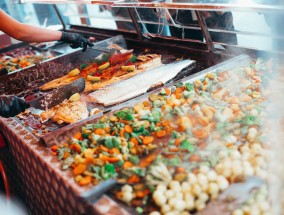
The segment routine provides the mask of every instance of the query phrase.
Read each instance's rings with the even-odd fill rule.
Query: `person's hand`
[[[22,99],[18,97],[14,96],[0,96],[0,116],[5,117],[12,117],[22,112],[26,109],[26,102]]]
[[[82,51],[84,52],[86,51],[88,46],[94,46],[92,42],[95,41],[95,38],[91,37],[89,39],[85,38],[81,35],[76,33],[62,32],[62,35],[60,41],[70,44],[71,49],[72,48],[83,48]]]

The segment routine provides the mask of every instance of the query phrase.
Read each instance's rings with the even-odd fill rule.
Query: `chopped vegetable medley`
[[[160,92],[151,94],[148,99],[131,107],[120,110],[104,116],[95,122],[82,127],[81,131],[74,135],[69,142],[61,146],[53,146],[52,151],[62,162],[62,170],[71,169],[75,180],[79,185],[84,186],[98,183],[109,178],[115,178],[125,185],[115,191],[116,198],[135,208],[137,213],[166,214],[189,214],[203,210],[210,201],[216,199],[221,192],[227,189],[230,184],[246,180],[247,176],[256,176],[265,180],[267,176],[267,169],[268,149],[261,140],[262,131],[259,129],[263,119],[263,104],[265,100],[262,94],[261,77],[255,67],[255,61],[250,66],[237,71],[221,71],[214,73],[208,73],[201,79],[196,80],[192,83],[181,83],[169,88],[162,88]],[[245,209],[241,207],[232,214],[248,214],[242,213]],[[265,208],[261,214],[266,214]]]

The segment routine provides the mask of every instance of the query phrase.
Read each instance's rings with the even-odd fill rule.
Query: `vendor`
[[[42,28],[26,24],[20,23],[11,17],[7,14],[0,8],[0,30],[12,37],[18,40],[26,42],[40,42],[61,41],[70,44],[71,48],[83,48],[83,53],[87,48],[89,46],[94,46],[91,42],[95,40],[93,37],[89,38],[89,40],[83,37],[82,35],[74,33],[70,33],[52,30]]]
[[[0,8],[0,30],[4,32],[15,39],[27,42],[40,42],[61,41],[70,44],[71,48],[83,48],[83,52],[86,51],[88,46],[94,46],[91,42],[95,40],[94,38],[85,39],[82,35],[74,33],[70,33],[46,29],[25,24],[20,23],[11,17],[7,14]],[[18,97],[10,96],[0,96],[0,116],[4,117],[8,117],[13,116],[21,112],[25,109],[26,105],[24,101]]]

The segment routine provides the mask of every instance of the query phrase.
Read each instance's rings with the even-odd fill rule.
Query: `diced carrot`
[[[195,117],[191,116],[189,116],[192,127],[195,127],[197,125],[197,121]]]
[[[150,164],[150,163],[143,159],[144,160],[140,160],[139,167],[144,168],[148,167]]]
[[[110,127],[109,126],[105,128],[105,132],[109,133],[110,131]]]
[[[234,146],[234,144],[232,143],[228,143],[225,145],[229,148]]]
[[[102,160],[106,162],[106,161],[110,163],[115,163],[121,160],[119,159],[121,158],[115,157],[109,157],[105,155],[101,154],[100,154],[99,158]]]
[[[179,125],[177,129],[178,132],[184,132],[186,130],[185,126],[181,125]]]
[[[205,149],[207,145],[206,142],[202,142],[198,144],[199,148],[201,149]]]
[[[133,130],[131,126],[129,125],[125,125],[124,129],[127,133],[131,133]]]
[[[176,91],[175,95],[176,99],[180,99],[181,97],[181,93],[177,93]]]
[[[199,116],[201,117],[197,117],[197,121],[198,121],[200,125],[205,126],[207,126],[209,122],[208,118],[207,117],[203,117]]]
[[[145,160],[147,163],[151,163],[155,160],[157,156],[155,154],[151,154],[147,156]]]
[[[165,91],[167,96],[170,95],[171,91],[169,88],[165,88]]]
[[[160,122],[157,122],[156,125],[158,127],[162,125]]]
[[[130,161],[126,161],[125,163],[124,161],[123,168],[125,169],[133,167],[133,165]]]
[[[147,190],[146,188],[143,192],[146,194],[144,195],[148,195],[152,192],[149,191],[151,190],[147,188]]]
[[[156,136],[159,138],[164,137],[166,135],[166,131],[164,130],[160,130],[156,132]]]
[[[57,156],[57,152],[52,152],[53,157],[54,156]]]
[[[121,200],[123,196],[123,192],[121,191],[120,191],[115,194],[116,198]]]
[[[107,162],[108,160],[108,156],[104,155],[105,154],[100,154],[99,157],[101,160]]]
[[[81,186],[85,186],[91,183],[92,181],[92,177],[90,176],[86,176],[84,177],[79,181],[79,185]]]
[[[63,159],[65,159],[71,154],[69,152],[65,151],[63,157]]]
[[[190,98],[189,98],[185,101],[189,104],[192,103],[193,100]]]
[[[137,146],[138,144],[138,140],[134,137],[133,136],[130,140],[130,142],[131,142],[135,145]]]
[[[63,145],[64,147],[68,147],[68,143],[64,143]]]
[[[178,146],[180,145],[183,139],[184,138],[177,138],[175,141],[175,145]]]
[[[92,164],[94,162],[94,158],[92,157],[86,157],[85,162],[86,165]]]
[[[180,150],[177,148],[170,148],[169,151],[172,152],[178,152]]]
[[[169,126],[171,122],[170,120],[166,120],[161,124],[164,126]]]
[[[145,107],[149,107],[150,106],[150,102],[148,101],[144,101],[143,104]]]
[[[116,157],[108,157],[108,162],[112,163],[116,163],[116,162],[120,161],[120,158]]]
[[[197,168],[196,168],[192,170],[192,173],[197,175],[199,173],[199,169]]]
[[[84,164],[80,164],[78,165],[73,169],[73,173],[75,176],[78,175],[82,174],[86,169],[86,165]]]
[[[186,169],[183,167],[176,167],[176,172],[179,173],[186,173]]]
[[[145,196],[145,192],[141,191],[137,191],[136,193],[136,197],[139,198],[144,198]]]
[[[154,139],[153,136],[145,136],[143,139],[143,144],[146,145],[147,145],[153,142]]]
[[[171,135],[171,134],[173,130],[173,128],[167,127],[169,128],[165,128],[166,134],[167,135]]]
[[[120,129],[120,137],[126,137],[124,136],[125,130],[124,129]]]
[[[58,145],[55,145],[51,146],[51,148],[52,152],[56,152],[56,150],[60,147]]]
[[[110,150],[106,147],[102,145],[100,145],[100,150],[107,152]]]
[[[176,91],[174,92],[179,94],[183,92],[183,89],[181,87],[177,87],[175,90]]]
[[[78,153],[81,153],[81,146],[78,144],[72,144],[68,147],[71,149],[72,149]]]
[[[128,121],[126,120],[120,119],[120,122],[126,124],[128,124]]]
[[[140,182],[140,178],[135,174],[134,174],[130,176],[127,180],[128,183],[139,183]]]
[[[189,161],[193,162],[193,161],[197,162],[201,161],[201,157],[198,155],[192,155],[189,160]]]
[[[95,134],[100,135],[104,135],[105,134],[105,130],[101,128],[97,128],[94,132]]]
[[[81,131],[80,133],[79,131],[78,133],[76,133],[73,137],[78,140],[83,140],[82,135]]]
[[[193,103],[191,107],[194,111],[199,105],[198,103]]]
[[[120,150],[117,148],[113,148],[108,151],[112,154],[120,154]]]
[[[192,129],[192,133],[194,137],[201,139],[207,138],[208,136],[208,132],[204,129]]]

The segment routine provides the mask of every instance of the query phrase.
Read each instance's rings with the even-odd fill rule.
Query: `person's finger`
[[[84,43],[84,48],[83,46],[82,52],[85,52],[87,49],[87,43]]]
[[[94,44],[88,40],[87,43],[87,45],[91,46],[90,47],[94,46]]]
[[[73,49],[78,48],[78,46],[74,44],[72,44],[69,46]]]

